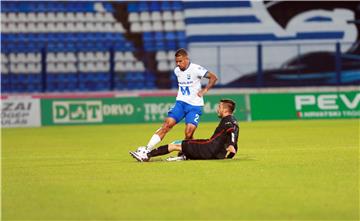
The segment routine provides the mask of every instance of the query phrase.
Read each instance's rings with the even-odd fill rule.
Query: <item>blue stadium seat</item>
[[[127,5],[127,9],[129,13],[135,12],[139,12],[140,10],[139,11],[139,6],[137,2],[129,2]]]
[[[161,4],[161,10],[166,11],[168,11],[172,9],[171,5],[169,1],[162,1]]]
[[[177,32],[176,33],[176,38],[179,40],[186,40],[186,33],[183,31],[179,31]]]
[[[143,35],[143,41],[150,41],[154,40],[153,33],[151,32],[144,32]]]
[[[167,41],[166,44],[166,49],[169,50],[176,50],[177,48],[177,42],[173,41]]]
[[[114,8],[113,8],[111,3],[109,2],[102,2],[103,6],[107,12],[114,12]]]
[[[151,1],[150,4],[150,11],[154,12],[155,11],[160,11],[161,9],[161,7],[160,2],[156,1]]]
[[[166,46],[165,41],[156,41],[155,44],[155,48],[157,51],[161,51],[166,49]]]
[[[172,10],[176,11],[180,11],[183,10],[183,6],[181,1],[173,1],[172,4]]]
[[[154,35],[154,39],[157,41],[162,41],[166,38],[165,37],[163,32],[155,32]]]
[[[138,2],[139,6],[138,5],[139,9],[140,12],[146,11],[150,11],[149,10],[148,2],[144,1],[140,1]]]
[[[165,32],[165,36],[166,40],[172,41],[176,40],[177,36],[176,36],[175,32]]]

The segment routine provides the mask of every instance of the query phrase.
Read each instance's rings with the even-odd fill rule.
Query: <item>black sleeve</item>
[[[237,124],[230,121],[225,124],[226,125],[227,141],[227,145],[233,145],[237,152],[237,149],[238,131],[239,130]],[[227,158],[232,158],[236,155],[233,153],[229,153],[227,156]]]
[[[229,145],[233,145],[235,148],[235,146],[237,139],[236,135],[237,127],[237,126],[230,122],[227,124],[226,125],[226,132],[228,137]]]

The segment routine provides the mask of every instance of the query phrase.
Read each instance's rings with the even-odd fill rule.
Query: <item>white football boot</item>
[[[179,155],[181,156],[170,157],[165,160],[169,162],[176,161],[180,161],[187,160],[186,156],[184,155]]]
[[[144,147],[140,147],[135,151],[129,151],[130,155],[140,162],[144,162],[149,161],[149,157],[147,155],[150,151]]]

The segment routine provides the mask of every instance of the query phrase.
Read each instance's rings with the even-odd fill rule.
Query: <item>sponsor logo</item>
[[[40,112],[39,108],[40,104],[38,99],[11,99],[5,100],[1,102],[1,127],[27,127],[40,126]]]
[[[171,103],[145,103],[144,106],[145,113],[144,116],[144,120],[147,121],[153,121],[162,120],[166,117],[168,112],[173,109],[173,104]]]
[[[85,101],[81,102],[77,101],[71,102],[59,101],[55,101],[57,102],[53,102],[53,117],[54,123],[68,123],[72,122],[76,123],[87,122],[102,122],[102,118],[103,119],[101,110],[102,108],[102,101]]]
[[[56,123],[102,123],[106,117],[115,116],[113,117],[122,116],[130,116],[134,114],[135,110],[134,106],[131,104],[104,104],[99,100],[97,101],[54,101],[52,106],[53,112],[53,122]]]
[[[359,106],[360,100],[360,93],[357,93],[353,98],[345,94],[340,93],[338,94],[332,94],[310,95],[295,95],[295,106],[298,118],[314,118],[349,117],[360,117],[360,110]]]

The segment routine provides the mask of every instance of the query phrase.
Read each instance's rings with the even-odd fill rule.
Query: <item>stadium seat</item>
[[[143,50],[148,51],[168,50],[168,47],[179,44],[177,34],[173,31],[177,30],[175,20],[181,20],[181,13],[174,13],[176,4],[165,2],[127,2],[128,20],[130,24],[130,30],[126,30],[121,22],[115,19],[113,15],[114,9],[111,2],[66,2],[33,1],[23,2],[1,1],[2,11],[1,15],[2,23],[1,44],[3,53],[17,54],[7,57],[11,63],[2,62],[2,75],[9,72],[15,71],[15,85],[6,86],[6,82],[12,78],[8,77],[2,84],[2,91],[13,87],[15,91],[25,90],[30,91],[41,90],[42,85],[39,81],[43,68],[46,72],[46,81],[50,85],[45,87],[50,91],[60,91],[62,86],[67,90],[76,90],[77,84],[72,81],[77,81],[77,72],[85,74],[96,73],[86,80],[96,80],[104,82],[97,86],[90,86],[94,83],[82,82],[81,90],[102,89],[109,87],[109,73],[111,65],[110,58],[110,49],[115,50],[114,63],[114,70],[143,73],[134,75],[144,81],[145,63],[139,57],[146,59]],[[144,44],[144,48],[135,48],[133,43],[126,37],[135,33],[140,33]],[[42,56],[46,58],[44,68],[42,64]],[[165,38],[173,40],[173,44],[168,43]],[[154,87],[154,83],[149,83],[150,87]],[[132,88],[140,87],[133,84]],[[137,57],[132,53],[137,51]],[[68,84],[63,84],[59,82],[68,82]],[[24,85],[25,81],[29,85]]]

